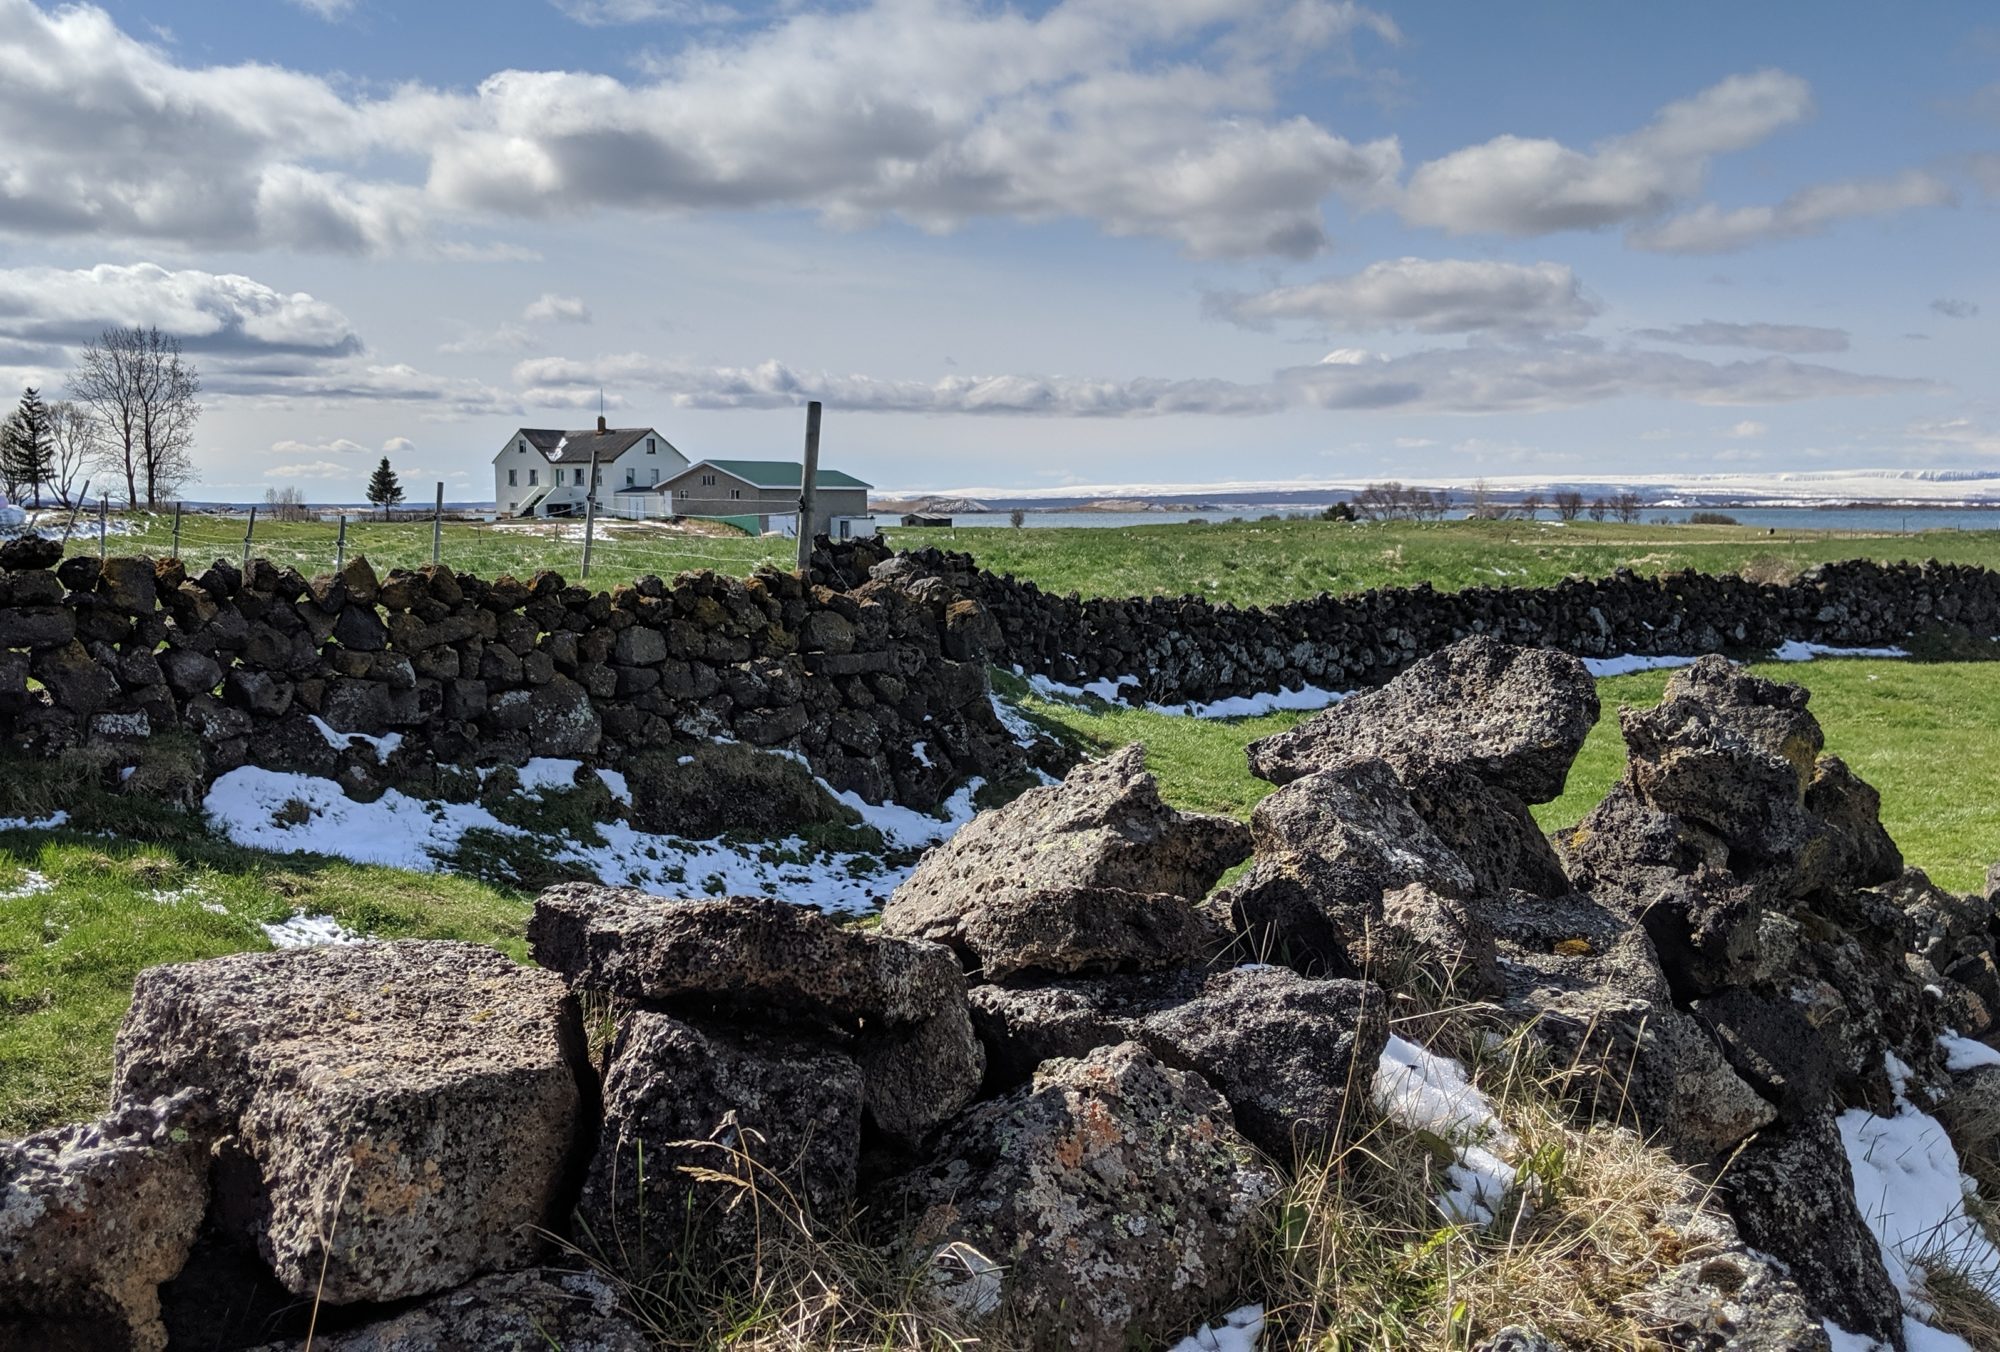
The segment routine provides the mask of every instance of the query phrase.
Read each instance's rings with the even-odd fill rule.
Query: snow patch
[[[335,750],[346,750],[355,741],[371,747],[379,764],[383,762],[401,745],[403,734],[393,733],[381,736],[374,736],[357,732],[341,732],[334,729],[323,719],[317,715],[308,715],[308,719]]]
[[[1282,710],[1320,711],[1353,693],[1308,686],[1202,701],[1167,704],[1149,701],[1137,702],[1127,699],[1122,692],[1140,686],[1139,678],[1129,675],[1094,680],[1080,686],[1061,683],[1045,676],[1027,677],[1030,688],[1042,698],[1057,702],[1074,703],[1088,697],[1148,712],[1205,719],[1228,719],[1254,717]]]
[[[35,819],[20,817],[0,818],[0,830],[49,830],[64,826],[69,820],[67,811],[58,811],[46,817]]]
[[[1921,1322],[1932,1310],[1924,1292],[1925,1263],[1943,1263],[1983,1287],[2000,1280],[2000,1251],[1966,1210],[1966,1199],[1977,1194],[1976,1184],[1962,1172],[1958,1157],[1941,1123],[1914,1107],[1904,1095],[1909,1071],[1891,1055],[1887,1060],[1896,1092],[1896,1115],[1884,1118],[1858,1108],[1841,1113],[1837,1124],[1853,1175],[1857,1204],[1881,1250],[1882,1260],[1906,1307],[1905,1334],[1912,1352],[1971,1352],[1967,1342]]]
[[[1946,1070],[1956,1073],[1967,1071],[1983,1066],[2000,1065],[2000,1051],[1982,1042],[1959,1035],[1953,1030],[1947,1029],[1938,1039],[1939,1046],[1946,1053]]]
[[[1860,647],[1846,648],[1793,640],[1781,644],[1773,651],[1772,660],[1780,662],[1799,662],[1825,658],[1907,658],[1911,654],[1902,647]]]
[[[1450,1188],[1437,1199],[1440,1208],[1455,1222],[1479,1225],[1492,1223],[1505,1196],[1514,1186],[1517,1172],[1501,1156],[1516,1149],[1517,1141],[1501,1122],[1491,1100],[1469,1082],[1461,1065],[1392,1034],[1378,1064],[1373,1081],[1373,1097],[1385,1117],[1408,1129],[1429,1132],[1455,1147],[1456,1159],[1445,1171]]]
[[[1682,668],[1693,665],[1698,659],[1694,656],[1626,654],[1607,658],[1582,658],[1583,664],[1591,676],[1600,678],[1654,670]]]
[[[365,937],[343,928],[332,916],[296,914],[278,923],[262,922],[260,926],[275,948],[284,949],[359,942]]]
[[[506,838],[532,841],[553,862],[567,864],[610,885],[630,886],[664,896],[762,895],[836,912],[868,911],[879,905],[910,871],[869,854],[814,852],[797,838],[739,845],[654,835],[615,821],[595,825],[603,844],[591,845],[506,824],[480,805],[427,801],[392,789],[370,804],[349,799],[333,780],[246,765],[216,779],[203,803],[215,829],[235,844],[281,853],[316,852],[356,862],[427,872],[439,871],[469,830],[480,829]],[[948,821],[892,805],[866,805],[854,795],[839,795],[896,845],[916,846],[943,839],[973,814],[971,799],[977,785],[969,784],[947,803]]]
[[[1264,1307],[1260,1304],[1254,1304],[1229,1312],[1219,1323],[1202,1328],[1172,1346],[1168,1352],[1256,1352],[1265,1321]]]
[[[37,870],[30,869],[24,871],[22,882],[13,888],[0,892],[0,900],[14,900],[47,893],[55,888],[55,882]]]

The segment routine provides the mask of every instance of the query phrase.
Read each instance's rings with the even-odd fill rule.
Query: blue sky
[[[511,427],[586,424],[603,389],[614,422],[655,425],[691,455],[793,455],[806,397],[826,399],[828,459],[888,488],[1847,469],[2000,470],[1993,229],[2000,186],[2000,20],[1981,4],[1358,5],[1319,0],[1084,0],[1020,7],[909,0],[823,6],[694,0],[497,0],[480,6],[379,0],[122,0],[93,9],[0,0],[0,380],[59,387],[78,343],[109,323],[145,322],[183,333],[208,382],[198,453],[204,496],[241,497],[293,483],[316,499],[353,498],[379,454],[468,498]]]

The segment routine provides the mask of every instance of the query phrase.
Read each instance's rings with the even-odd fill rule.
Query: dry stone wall
[[[838,587],[772,570],[741,579],[700,572],[592,591],[548,572],[489,581],[436,566],[378,576],[363,558],[312,580],[261,559],[191,568],[178,559],[60,557],[57,545],[29,538],[0,547],[0,732],[10,743],[47,754],[86,740],[138,739],[176,728],[196,734],[212,775],[246,764],[335,776],[353,790],[412,778],[441,765],[519,764],[534,756],[581,758],[608,767],[718,739],[801,752],[834,787],[926,807],[967,776],[1004,777],[1022,770],[1021,751],[994,716],[984,676],[990,627],[975,608],[885,582]]]
[[[903,555],[896,571],[940,578],[952,589],[983,604],[1000,628],[1006,661],[1068,683],[1135,675],[1142,698],[1169,704],[1311,686],[1339,690],[1378,686],[1424,655],[1476,634],[1580,655],[1752,653],[1792,640],[1847,646],[1894,645],[1932,626],[1954,626],[1982,638],[2000,635],[2000,572],[1968,566],[1858,561],[1821,565],[1782,585],[1687,571],[1647,577],[1624,569],[1602,578],[1574,577],[1548,588],[1484,587],[1444,593],[1425,585],[1319,597],[1264,608],[1215,605],[1197,597],[1110,599],[1055,595],[1028,581],[981,571],[970,555],[928,549]]]

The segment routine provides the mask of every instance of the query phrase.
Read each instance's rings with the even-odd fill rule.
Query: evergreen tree
[[[403,502],[404,492],[387,456],[384,456],[373,473],[369,482],[366,496],[370,503],[383,509],[385,521],[390,508]]]
[[[5,478],[15,491],[24,488],[32,491],[35,503],[39,505],[42,488],[52,478],[54,455],[50,415],[36,388],[27,387],[6,428],[4,449],[0,451],[6,458]]]

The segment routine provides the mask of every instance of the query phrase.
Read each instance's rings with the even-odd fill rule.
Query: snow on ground
[[[246,766],[217,778],[203,803],[215,830],[239,845],[282,853],[307,852],[417,871],[438,871],[469,830],[480,829],[510,838],[540,840],[550,860],[574,865],[605,882],[672,896],[756,894],[839,912],[869,911],[888,895],[910,870],[865,853],[814,853],[796,838],[749,845],[687,840],[641,832],[620,821],[597,824],[603,845],[587,845],[565,836],[542,836],[501,821],[483,806],[421,800],[392,789],[370,804],[349,799],[334,780]],[[942,840],[972,815],[973,785],[967,785],[948,802],[948,821],[894,805],[876,806],[842,794],[894,846],[913,847]],[[569,775],[552,768],[538,772],[568,787]]]
[[[1151,712],[1207,719],[1250,718],[1282,710],[1318,711],[1354,693],[1308,686],[1200,702],[1168,704],[1129,701],[1124,692],[1140,686],[1139,678],[1128,674],[1073,686],[1039,675],[1025,678],[1035,694],[1052,701],[1076,703],[1087,697]],[[1608,657],[1588,657],[1581,659],[1593,678],[1691,666],[1698,660],[1697,656],[1670,654],[1624,654]],[[1799,662],[1825,658],[1905,658],[1911,654],[1900,647],[1840,647],[1794,640],[1782,644],[1772,652],[1771,661]],[[996,712],[1003,705],[996,696]]]
[[[54,889],[55,883],[45,875],[35,869],[24,870],[22,882],[14,887],[0,892],[0,900],[16,900],[45,893]]]
[[[967,781],[942,804],[943,818],[893,803],[871,804],[852,791],[835,791],[825,780],[816,778],[820,786],[834,798],[860,815],[864,824],[877,830],[893,848],[929,847],[946,839],[978,813],[973,800],[984,781],[977,778]]]
[[[260,926],[275,948],[283,949],[358,942],[364,937],[344,928],[332,916],[296,914],[278,923],[260,922]]]
[[[34,819],[20,817],[0,818],[0,830],[50,830],[64,826],[69,819],[66,811],[58,811],[46,817]]]
[[[1154,702],[1132,703],[1121,692],[1139,686],[1139,678],[1129,675],[1092,681],[1080,686],[1064,684],[1045,676],[1026,677],[1029,685],[1039,696],[1053,701],[1074,703],[1088,696],[1110,703],[1145,709],[1149,712],[1206,719],[1224,719],[1253,717],[1281,710],[1319,711],[1351,694],[1309,686],[1231,697],[1212,701],[1165,704]]]
[[[337,751],[347,749],[351,743],[359,742],[373,748],[378,763],[384,762],[401,744],[404,734],[398,733],[376,736],[355,732],[339,732],[318,715],[307,715],[308,719],[321,734],[328,744]]]
[[[1265,1321],[1264,1306],[1249,1305],[1228,1313],[1216,1324],[1202,1328],[1172,1346],[1168,1352],[1256,1352]]]
[[[1985,1043],[1959,1035],[1953,1030],[1947,1029],[1938,1039],[1940,1048],[1946,1053],[1946,1070],[1955,1073],[1967,1071],[1981,1066],[2000,1065],[2000,1051]]]
[[[1976,1185],[1962,1172],[1956,1152],[1940,1122],[1911,1105],[1903,1093],[1908,1071],[1891,1056],[1889,1068],[1897,1091],[1895,1116],[1883,1117],[1858,1108],[1841,1113],[1837,1123],[1853,1175],[1857,1203],[1880,1247],[1884,1264],[1910,1312],[1904,1323],[1910,1352],[1972,1352],[1967,1342],[1921,1322],[1931,1308],[1924,1294],[1924,1268],[1942,1265],[1984,1287],[2000,1280],[2000,1251],[1966,1209],[1966,1197],[1976,1195]],[[1848,1341],[1835,1340],[1837,1349],[1871,1346],[1841,1332]]]
[[[1902,647],[1858,647],[1846,648],[1794,640],[1782,644],[1773,652],[1772,660],[1783,662],[1797,662],[1814,660],[1818,658],[1906,658],[1911,654]]]
[[[1458,1159],[1446,1169],[1449,1189],[1437,1199],[1441,1209],[1456,1222],[1480,1225],[1491,1224],[1516,1177],[1516,1170],[1500,1156],[1515,1149],[1518,1142],[1502,1124],[1491,1101],[1470,1083],[1458,1062],[1431,1053],[1417,1045],[1392,1034],[1379,1061],[1373,1083],[1373,1097],[1386,1118],[1406,1128],[1428,1132],[1454,1145]]]

